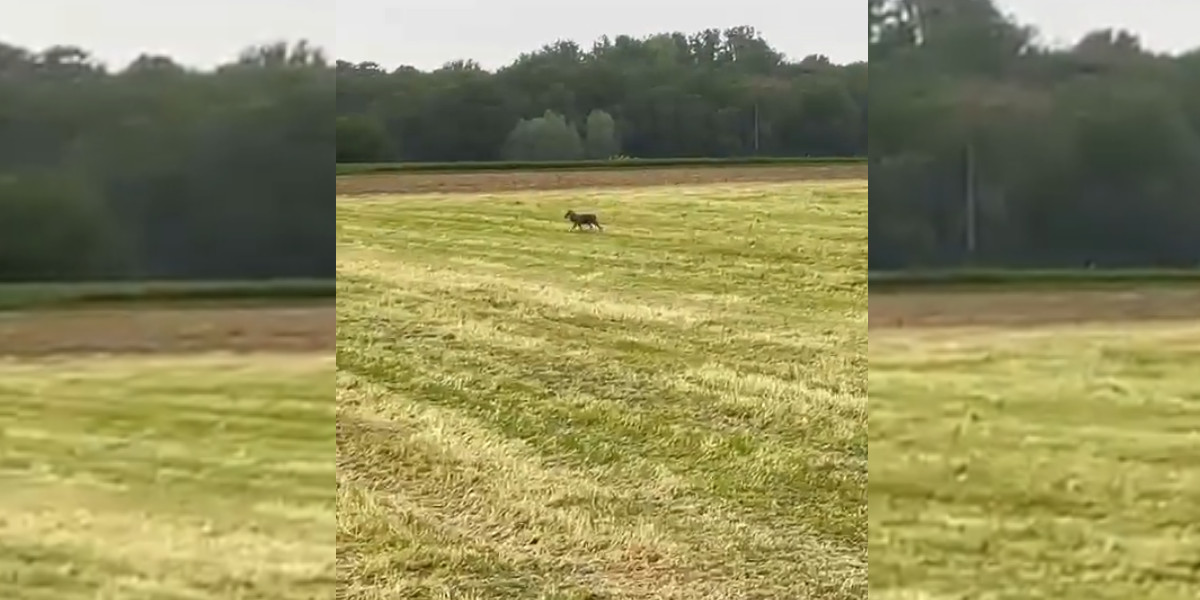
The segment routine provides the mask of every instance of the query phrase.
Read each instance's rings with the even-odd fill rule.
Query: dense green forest
[[[990,0],[870,0],[871,140],[870,262],[873,270],[972,264],[1001,267],[1175,267],[1200,265],[1200,50],[1173,56],[1148,52],[1133,33],[1106,30],[1090,33],[1071,48],[1047,48],[1038,44],[1035,30],[1003,15]]]
[[[334,71],[316,48],[282,43],[249,49],[227,64],[208,72],[186,69],[165,56],[143,56],[116,72],[97,62],[85,49],[60,45],[39,52],[0,43],[0,281],[135,279],[230,279],[334,276],[335,264],[333,219]]]
[[[751,27],[693,33],[666,33],[641,39],[626,36],[600,38],[587,49],[572,41],[559,41],[519,57],[512,64],[492,72],[469,60],[454,61],[430,73],[405,66],[389,69],[374,63],[337,62],[337,162],[543,160],[605,159],[617,156],[654,158],[770,156],[861,156],[866,154],[867,64],[835,65],[821,55],[790,61],[770,45]]]

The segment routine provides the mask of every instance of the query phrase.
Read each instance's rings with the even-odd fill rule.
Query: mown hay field
[[[811,181],[399,195],[338,199],[337,435],[338,591],[341,598],[861,598],[866,590],[866,323],[867,184],[863,180]],[[605,232],[570,233],[562,215],[569,209],[598,212]]]
[[[23,600],[160,599],[170,598],[315,600],[333,595],[334,545],[331,376],[334,363],[329,351],[224,354],[219,352],[161,353],[168,330],[158,320],[146,347],[134,352],[117,343],[116,354],[96,354],[98,337],[53,348],[44,345],[57,329],[38,327],[60,315],[48,313],[35,315],[5,314],[3,326],[33,346],[20,348],[13,342],[0,346],[0,570],[0,597]],[[74,334],[94,333],[108,315],[76,313],[93,327]]]
[[[1012,290],[983,293],[899,293],[872,297],[870,349],[870,593],[880,599],[1034,598],[1183,600],[1200,597],[1200,396],[1200,331],[1194,291],[1178,288],[1134,290]]]

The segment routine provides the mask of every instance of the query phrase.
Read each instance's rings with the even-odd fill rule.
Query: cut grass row
[[[338,592],[345,599],[420,598],[862,598],[866,589],[866,213],[866,182],[839,182],[391,197],[338,204]],[[605,233],[570,233],[561,218],[565,206],[599,211]]]
[[[301,301],[323,299],[332,300],[337,291],[333,279],[320,280],[203,281],[127,282],[49,283],[14,283],[0,284],[0,310],[19,310],[49,308],[87,307],[100,305],[206,303],[211,302],[239,302],[243,303]]]
[[[514,161],[458,162],[436,163],[432,162],[382,163],[341,163],[336,165],[336,175],[401,172],[405,173],[434,172],[526,171],[639,169],[692,167],[711,168],[749,166],[803,166],[866,165],[866,159],[861,157],[742,157],[738,158],[699,158],[545,161]]]
[[[1021,289],[1078,288],[1108,288],[1189,285],[1200,285],[1200,268],[1192,269],[1091,269],[1069,270],[976,269],[925,271],[882,271],[869,273],[870,292],[879,293],[915,291],[958,291],[971,289],[988,290],[1011,288]]]

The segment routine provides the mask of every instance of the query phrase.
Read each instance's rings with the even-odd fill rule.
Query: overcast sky
[[[188,66],[208,68],[235,58],[240,51],[248,46],[282,40],[295,41],[303,38],[328,50],[333,41],[335,6],[334,0],[3,0],[4,7],[0,19],[0,42],[37,50],[56,44],[81,46],[112,67],[123,67],[143,52],[165,54]]]
[[[329,50],[332,56],[355,61],[376,61],[389,68],[404,64],[433,69],[452,59],[474,58],[490,69],[507,64],[521,54],[563,37],[587,45],[603,34],[645,35],[667,31],[692,32],[710,27],[724,28],[743,24],[757,27],[770,43],[793,58],[823,52],[839,63],[866,58],[865,3],[857,0],[611,0],[587,3],[556,0],[196,0],[7,0],[0,21],[0,41],[38,50],[60,42],[82,46],[110,65],[122,67],[142,52],[167,54],[190,66],[209,67],[234,58],[245,46],[279,40],[307,39]],[[1037,26],[1049,43],[1072,43],[1089,30],[1110,26],[1127,28],[1139,34],[1150,49],[1178,52],[1200,46],[1192,27],[1200,18],[1200,0],[998,0],[1000,6],[1024,23]]]
[[[1031,0],[998,0],[997,4],[1002,10],[1015,16],[1020,23],[1037,27],[1047,42],[1056,45],[1074,43],[1089,31],[1105,28],[1127,29],[1140,35],[1145,46],[1153,50],[1176,53],[1200,47],[1200,37],[1196,32],[1195,25],[1200,19],[1200,0]]]
[[[866,59],[866,3],[860,0],[617,0],[584,2],[561,0],[338,0],[334,56],[351,62],[374,61],[389,69],[406,64],[427,70],[452,60],[469,57],[492,69],[508,64],[520,55],[561,38],[576,41],[586,48],[604,33],[612,37],[621,34],[638,36],[675,31],[690,33],[705,29],[749,25],[755,27],[776,48],[796,60],[813,53],[825,54],[837,63]]]

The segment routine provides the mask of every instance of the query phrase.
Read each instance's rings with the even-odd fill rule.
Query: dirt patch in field
[[[335,306],[327,305],[268,307],[89,309],[0,313],[0,356],[42,356],[58,354],[99,353],[189,353],[211,351],[253,352],[258,351],[287,352],[306,352],[333,351],[336,341]]]
[[[1138,290],[1089,290],[1051,291],[891,293],[871,295],[869,307],[869,328],[976,326],[1011,326],[1016,327],[1055,324],[1161,320],[1187,320],[1200,319],[1200,288],[1161,288]]]
[[[725,183],[775,182],[848,179],[867,179],[868,169],[866,165],[824,165],[820,166],[755,166],[745,167],[554,171],[475,172],[467,173],[379,173],[339,176],[336,182],[336,194],[341,195],[444,193],[466,193],[591,188],[636,187]]]

